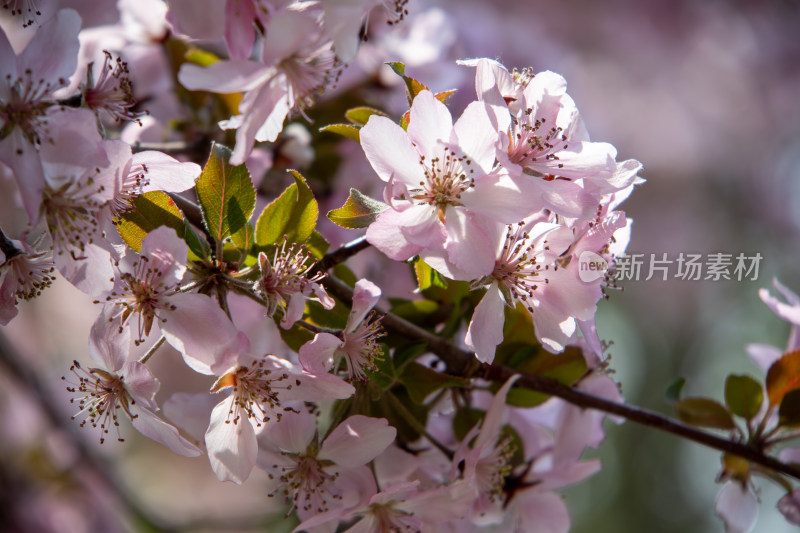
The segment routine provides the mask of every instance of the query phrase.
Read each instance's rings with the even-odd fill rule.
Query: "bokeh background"
[[[435,0],[409,3],[410,16],[391,33],[377,19],[370,24],[370,37],[330,98],[337,98],[355,86],[363,98],[385,107],[389,96],[399,112],[404,102],[402,88],[379,64],[388,57],[406,62],[409,73],[437,90],[460,88],[453,102],[456,115],[473,95],[473,71],[455,66],[455,58],[495,57],[508,66],[563,73],[593,139],[614,143],[621,159],[642,160],[646,181],[622,207],[635,222],[629,252],[676,256],[680,253],[761,253],[763,261],[756,281],[630,281],[599,306],[598,323],[601,337],[612,342],[612,364],[628,402],[671,415],[663,390],[678,377],[686,377],[686,393],[722,398],[725,376],[733,372],[763,377],[744,351],[746,343],[785,344],[789,328],[765,308],[756,294],[775,277],[800,293],[800,8],[796,1],[591,0],[502,2],[467,0]],[[263,496],[270,482],[257,472],[243,487],[219,483],[202,460],[185,460],[123,428],[127,444],[98,447],[93,437],[76,447],[63,428],[73,410],[60,382],[72,359],[85,359],[87,333],[97,311],[86,296],[60,281],[37,300],[21,305],[20,316],[1,332],[23,368],[46,388],[42,393],[55,402],[45,409],[7,364],[0,368],[0,531],[14,517],[37,531],[116,531],[123,527],[158,530],[165,524],[187,524],[181,531],[265,530],[264,515],[275,506]],[[603,459],[603,471],[566,493],[575,532],[721,532],[724,528],[713,512],[720,453],[629,422],[619,427],[609,423],[607,440],[597,455]],[[333,160],[323,140],[307,173],[331,208],[341,204],[349,185],[359,185],[366,193],[375,180],[357,146],[337,145]],[[13,181],[0,179],[0,226],[15,238],[25,225],[14,202]],[[61,5],[78,7],[88,24],[113,24],[118,18],[115,1],[93,1],[91,10],[77,2],[41,2],[43,12]],[[764,484],[757,532],[792,531],[773,507],[781,492]],[[155,372],[180,382],[176,389],[201,391],[208,384],[192,376],[180,375],[175,353],[159,357]],[[381,269],[378,254],[365,254],[354,266],[368,275]],[[284,185],[274,172],[261,185],[262,191],[280,191]],[[110,479],[130,503],[124,506],[106,490]],[[336,176],[316,177],[314,171],[334,160]],[[266,530],[292,529],[278,517]],[[332,241],[354,238],[328,228]],[[92,466],[80,458],[86,453],[102,458]],[[325,99],[315,126],[324,124]],[[407,288],[402,279],[391,290],[401,293]],[[287,159],[309,158],[287,150]],[[4,10],[3,28],[12,28]]]

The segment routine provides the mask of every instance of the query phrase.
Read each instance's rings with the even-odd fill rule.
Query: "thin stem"
[[[430,435],[424,425],[420,422],[392,392],[386,391],[384,394],[389,398],[390,402],[403,419],[416,431],[424,436],[451,461],[454,457],[454,453],[441,443],[434,437]]]
[[[146,364],[148,361],[163,344],[166,340],[165,336],[162,335],[148,350],[139,360],[139,363]]]
[[[729,454],[735,455],[757,464],[800,480],[800,469],[783,463],[750,446],[725,439],[651,411],[618,403],[594,396],[551,379],[524,373],[515,385],[557,397],[579,407],[596,409],[650,427],[682,437]],[[386,329],[410,338],[427,341],[429,350],[444,360],[451,374],[468,378],[477,377],[502,383],[518,372],[502,365],[482,363],[477,360],[474,353],[459,349],[447,340],[432,334],[400,317],[379,310],[383,315],[382,324]],[[352,289],[336,278],[330,276],[322,282],[330,293],[347,303],[352,301]]]
[[[324,272],[345,261],[371,245],[366,241],[366,237],[363,236],[341,246],[336,250],[325,255],[314,265],[309,269],[308,274],[310,276],[317,272]]]
[[[338,337],[342,330],[337,330],[329,328],[320,327],[310,323],[303,320],[300,320],[295,323],[315,334],[320,333],[329,333],[334,335]]]

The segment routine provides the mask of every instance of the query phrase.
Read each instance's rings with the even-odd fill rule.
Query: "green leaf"
[[[685,378],[681,377],[674,381],[666,388],[665,393],[665,398],[668,404],[673,404],[680,400],[680,395],[683,388],[686,382]]]
[[[148,233],[161,226],[167,226],[175,229],[179,237],[184,238],[184,223],[183,214],[169,195],[161,191],[151,191],[134,198],[132,202],[133,208],[115,220],[116,229],[126,244],[136,252],[141,250],[142,241]]]
[[[393,362],[396,368],[402,369],[405,365],[407,363],[414,360],[428,351],[428,344],[424,341],[402,345],[396,348],[394,352]]]
[[[183,232],[184,238],[189,248],[188,259],[195,261],[204,261],[210,259],[211,255],[211,249],[204,236],[197,233],[197,232],[186,219],[184,222],[184,230]]]
[[[345,114],[345,116],[349,121],[358,126],[366,125],[371,116],[376,115],[386,117],[387,115],[381,111],[370,107],[357,107],[348,110]]]
[[[735,429],[735,424],[732,415],[723,405],[713,399],[701,397],[691,397],[676,402],[675,407],[676,413],[679,419],[688,424],[700,427],[704,427],[728,430]]]
[[[447,282],[440,274],[419,258],[414,263],[414,268],[420,291],[423,291],[431,287],[447,288]]]
[[[341,227],[352,229],[364,228],[372,224],[380,213],[389,207],[388,205],[363,194],[351,187],[349,196],[345,203],[342,207],[328,212],[327,217],[333,222]]]
[[[463,387],[465,388],[469,386],[469,380],[463,378],[440,373],[416,362],[411,361],[406,364],[403,369],[400,378],[413,402],[421,405],[430,394],[445,387]]]
[[[314,230],[319,211],[317,203],[303,176],[299,172],[292,170],[291,172],[296,182],[290,186],[275,200],[265,207],[258,219],[255,231],[255,244],[261,248],[277,243],[285,234],[290,242],[303,242],[308,239]]]
[[[572,385],[587,372],[587,366],[581,350],[575,347],[567,347],[562,354],[552,354],[542,349],[538,346],[524,346],[516,351],[509,361],[509,366],[524,373],[545,377],[556,380],[567,385]],[[541,404],[549,398],[547,394],[519,388],[512,388],[507,395],[507,404],[522,407],[531,407]]]
[[[453,89],[445,91],[444,91],[437,93],[434,95],[438,100],[444,104],[446,104],[449,97],[456,93],[458,89]]]
[[[775,406],[780,404],[784,396],[789,392],[800,388],[800,350],[796,350],[791,352],[787,352],[770,367],[767,373],[766,382],[766,387],[770,405]]]
[[[406,85],[409,104],[411,104],[416,96],[423,90],[429,90],[429,88],[417,80],[405,75],[405,65],[401,62],[390,62],[386,64],[397,74],[402,77]]]
[[[424,300],[403,301],[397,305],[393,306],[391,310],[393,314],[412,322],[417,323],[423,322],[431,313],[436,313],[439,309],[439,303],[430,300],[422,299]]]
[[[780,404],[779,413],[780,424],[786,426],[796,426],[800,425],[800,389],[796,389],[785,394]]]
[[[312,256],[318,259],[323,257],[331,245],[322,234],[314,230],[306,243],[308,249]]]
[[[320,128],[319,132],[328,132],[340,135],[360,143],[360,133],[359,128],[348,124],[331,124]]]
[[[211,236],[219,242],[237,232],[247,224],[255,209],[256,193],[245,165],[233,166],[229,164],[231,152],[227,147],[214,143],[206,165],[196,182],[196,192],[206,226]]]
[[[231,235],[231,240],[235,247],[244,253],[248,253],[252,247],[254,242],[254,229],[252,224],[248,222],[237,231]]]
[[[761,407],[763,399],[763,390],[759,382],[747,375],[729,375],[726,380],[725,387],[725,402],[729,410],[734,414],[751,421],[758,413]]]

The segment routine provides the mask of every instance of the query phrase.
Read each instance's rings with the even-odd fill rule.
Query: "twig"
[[[757,464],[800,480],[800,469],[781,462],[745,444],[737,443],[677,421],[655,412],[618,403],[594,396],[551,379],[533,375],[523,374],[515,385],[531,390],[557,397],[579,407],[595,409],[650,427],[682,437],[729,454],[735,455]],[[384,315],[381,322],[386,329],[404,336],[427,342],[429,350],[438,356],[447,364],[448,370],[453,375],[470,378],[479,377],[496,382],[504,382],[519,372],[504,365],[480,363],[472,352],[461,350],[445,339],[432,334],[404,319],[390,313],[375,309]],[[338,279],[329,276],[322,282],[330,293],[347,303],[352,301],[352,289]]]
[[[146,364],[147,362],[164,343],[166,340],[165,336],[162,335],[148,350],[139,360],[139,363]]]
[[[317,272],[324,272],[345,261],[371,245],[366,241],[366,237],[363,236],[343,245],[334,251],[329,253],[324,256],[314,265],[309,270],[308,275],[310,276]]]

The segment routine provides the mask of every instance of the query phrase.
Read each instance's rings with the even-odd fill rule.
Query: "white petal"
[[[402,213],[394,209],[387,209],[378,215],[377,219],[368,228],[366,234],[367,241],[391,259],[398,261],[402,261],[406,260],[420,252],[421,247],[408,241],[402,233],[399,224],[403,221]]]
[[[489,288],[484,296],[476,307],[465,338],[465,343],[476,352],[476,357],[482,362],[491,363],[494,358],[496,346],[503,341],[504,307],[503,298],[497,284],[493,283]]]
[[[112,319],[118,312],[117,305],[105,305],[101,313],[92,326],[89,339],[88,352],[90,357],[104,368],[115,372],[122,368],[127,359],[130,349],[130,342],[131,328],[125,327],[120,334],[119,329],[119,322]]]
[[[380,454],[393,442],[396,435],[396,429],[388,424],[387,420],[382,418],[372,418],[360,415],[355,415],[346,419],[333,430],[323,443],[319,453],[319,459],[327,459],[339,465],[346,467],[353,467],[366,464]]]
[[[212,375],[212,368],[224,354],[225,349],[237,338],[237,331],[226,315],[211,298],[205,295],[193,293],[178,293],[171,296],[169,301],[176,309],[160,310],[158,315],[162,331],[167,341],[181,353],[187,366],[200,373]]]
[[[435,157],[442,157],[444,153],[443,148],[452,141],[453,126],[452,117],[446,106],[429,91],[423,90],[415,97],[410,112],[410,118],[407,131],[409,139],[416,144],[416,150],[428,158]]]
[[[481,102],[471,102],[455,124],[454,128],[460,150],[471,159],[472,164],[476,165],[485,173],[489,173],[493,169],[499,138],[497,129],[490,120],[490,111],[488,105]]]
[[[715,512],[724,522],[728,533],[749,533],[755,525],[758,513],[758,504],[755,496],[751,491],[744,488],[737,482],[728,482],[721,489],[716,499]]]
[[[494,244],[487,233],[479,223],[479,218],[463,209],[457,208],[449,208],[446,213],[445,223],[447,234],[447,241],[445,245],[449,260],[459,269],[472,275],[473,280],[492,273],[495,263],[495,249]]]
[[[182,65],[178,75],[179,82],[189,90],[202,90],[220,93],[232,93],[252,90],[259,85],[265,82],[271,72],[262,64],[251,60],[242,59],[234,60],[220,61],[207,67],[202,67],[186,63]]]
[[[147,409],[135,409],[135,417],[131,420],[134,427],[142,434],[166,446],[174,452],[187,457],[194,457],[202,454],[201,450],[180,435],[177,429],[159,418]]]
[[[216,406],[212,412],[209,426],[205,436],[205,440],[212,469],[221,481],[229,480],[239,484],[243,483],[249,476],[256,461],[257,451],[257,440],[249,418],[241,417],[236,420],[229,414],[233,406],[233,395]]]
[[[343,341],[334,335],[326,332],[322,332],[315,335],[313,339],[301,346],[298,352],[299,361],[303,369],[311,373],[318,374],[328,372],[333,364],[333,358],[336,349],[340,347]]]
[[[51,82],[57,82],[62,79],[66,80],[76,71],[78,53],[80,45],[78,36],[81,26],[81,19],[77,12],[71,9],[63,9],[58,11],[55,17],[40,27],[33,38],[18,59],[19,70],[31,69],[35,80],[43,80]]]
[[[353,304],[347,322],[347,331],[352,333],[361,323],[367,314],[377,303],[381,295],[381,291],[378,286],[366,279],[361,279],[356,284],[353,293]]]
[[[420,157],[420,151],[414,147],[407,133],[397,124],[388,118],[376,115],[369,117],[368,123],[360,130],[360,142],[366,156],[372,167],[381,179],[387,182],[392,178],[400,183],[415,187],[425,179],[423,168],[419,161]]]
[[[200,165],[189,162],[181,162],[163,153],[154,151],[145,151],[133,155],[133,164],[146,165],[147,171],[146,177],[150,182],[143,188],[143,192],[158,190],[169,192],[181,192],[193,187],[196,179],[201,171]]]

